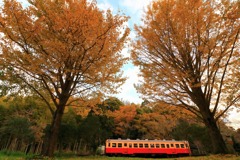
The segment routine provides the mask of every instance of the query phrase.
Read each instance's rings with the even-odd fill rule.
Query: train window
[[[108,147],[110,147],[110,143],[108,143]]]
[[[139,148],[143,148],[143,144],[141,142],[139,145]]]
[[[118,143],[118,147],[121,148],[122,148],[122,143]]]
[[[136,143],[134,143],[134,148],[138,148],[138,144]]]
[[[166,148],[170,148],[170,145],[168,144],[166,144]]]
[[[124,143],[124,147],[127,147],[127,143]]]
[[[144,144],[144,147],[147,148],[150,146],[148,144]]]
[[[161,144],[161,148],[165,148],[165,144]]]
[[[158,144],[156,144],[156,148],[160,148],[160,145]]]
[[[176,144],[176,148],[180,148],[179,144]]]
[[[184,145],[185,144],[180,144],[181,148],[185,148]]]
[[[129,148],[132,148],[132,143],[129,143]]]
[[[174,147],[174,144],[171,144],[171,147]]]
[[[116,143],[112,143],[112,147],[116,148],[114,147],[116,147]]]
[[[153,148],[154,148],[154,144],[150,144],[150,147]]]

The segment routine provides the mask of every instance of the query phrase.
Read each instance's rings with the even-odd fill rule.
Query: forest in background
[[[69,153],[79,155],[97,154],[99,145],[105,145],[105,140],[110,138],[135,139],[146,139],[187,140],[190,142],[193,154],[207,154],[211,153],[211,146],[209,143],[209,137],[207,131],[202,122],[198,121],[191,112],[184,111],[176,107],[163,104],[150,103],[146,100],[141,105],[131,104],[127,102],[123,102],[114,97],[112,97],[92,106],[84,106],[84,104],[77,104],[74,106],[69,106],[64,114],[58,138],[58,143],[56,149],[56,153],[63,154]],[[5,151],[19,151],[28,154],[40,154],[44,146],[44,138],[49,131],[49,127],[51,118],[51,114],[46,105],[35,96],[22,97],[16,96],[14,97],[2,97],[0,101],[0,150]],[[240,137],[240,129],[236,130],[227,126],[222,119],[219,123],[220,130],[225,139],[225,141],[232,152],[239,151]]]

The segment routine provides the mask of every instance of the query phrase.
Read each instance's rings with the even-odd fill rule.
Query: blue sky
[[[130,38],[131,36],[132,40],[135,36],[133,27],[135,25],[133,24],[137,24],[141,23],[141,19],[143,12],[151,1],[152,0],[97,0],[98,5],[100,9],[104,10],[109,9],[111,9],[113,13],[117,13],[115,12],[120,11],[123,13],[128,16],[130,16],[130,18],[127,24],[131,30]],[[126,101],[132,102],[137,104],[141,104],[142,100],[137,92],[134,87],[134,84],[138,82],[139,80],[138,74],[140,70],[136,67],[130,62],[123,67],[124,75],[128,78],[125,83],[119,90],[119,94],[115,95],[120,99]],[[130,52],[127,48],[122,51],[122,53],[126,56],[130,56]]]

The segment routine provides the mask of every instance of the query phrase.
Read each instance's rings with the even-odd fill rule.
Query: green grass
[[[238,157],[234,155],[213,155],[211,156],[194,157],[190,157],[174,158],[148,158],[130,157],[115,157],[97,156],[79,157],[75,157],[64,159],[66,158],[57,158],[54,160],[150,160],[148,159],[153,160],[240,160],[240,157]]]
[[[58,157],[58,156],[53,159],[48,158],[38,159],[37,158],[37,156],[33,155],[25,155],[24,153],[18,152],[1,151],[0,154],[0,160],[149,160],[149,159],[152,160],[240,160],[240,156],[232,155],[215,155],[196,157],[191,157],[173,158],[148,158],[130,157],[115,157],[97,156],[79,156],[67,155]]]
[[[211,156],[207,156],[195,157],[191,157],[173,158],[148,158],[130,157],[113,157],[97,156],[81,157],[75,158],[70,158],[65,160],[150,160],[148,159],[153,160],[240,160],[240,157],[238,157],[234,155],[213,155]],[[58,160],[64,160],[64,158],[58,158],[60,159],[55,159]]]
[[[24,160],[28,157],[23,154],[24,153],[18,152],[5,151],[1,151],[0,154],[0,160]]]

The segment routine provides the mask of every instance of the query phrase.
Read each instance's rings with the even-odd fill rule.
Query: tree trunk
[[[56,147],[58,138],[59,131],[61,123],[62,118],[64,111],[65,106],[58,106],[58,107],[54,114],[52,122],[50,129],[50,132],[48,136],[47,134],[46,144],[45,142],[46,148],[45,147],[44,151],[43,155],[49,157],[53,157],[54,155],[54,151]]]
[[[205,115],[204,118],[204,123],[206,126],[208,130],[208,131],[211,141],[213,149],[213,153],[216,154],[224,153],[228,153],[228,150],[221,134],[219,128],[218,128],[215,120],[214,117],[209,114],[207,115],[209,116]]]
[[[197,105],[200,110],[201,116],[202,114],[203,121],[208,131],[211,141],[213,149],[213,153],[217,154],[221,153],[223,154],[228,153],[228,150],[222,136],[218,127],[217,126],[216,121],[213,114],[210,109],[210,103],[208,102],[207,101],[200,87],[196,87],[198,88],[192,88],[194,94],[193,94],[192,98],[193,102]]]
[[[12,135],[10,135],[10,137],[8,139],[7,143],[5,147],[6,150],[8,150],[12,140]]]
[[[32,153],[37,154],[38,154],[42,153],[43,149],[43,141],[40,141],[38,144],[37,150],[34,152]]]

